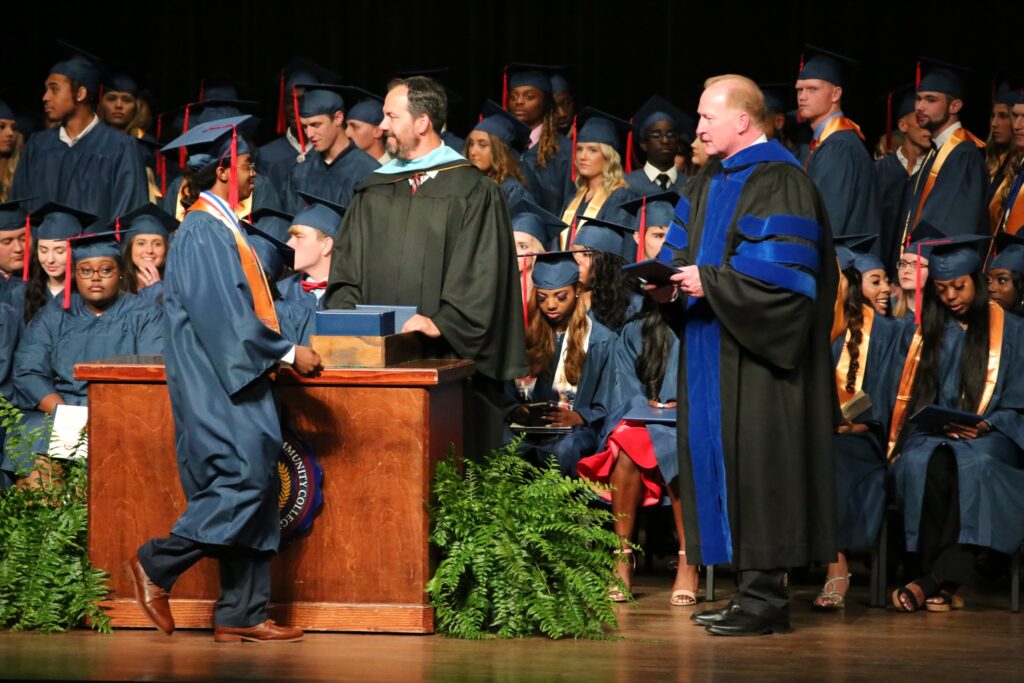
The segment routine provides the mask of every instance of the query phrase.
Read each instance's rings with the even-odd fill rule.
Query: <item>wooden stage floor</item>
[[[54,635],[0,633],[0,678],[21,680],[160,681],[391,681],[395,682],[460,681],[666,681],[689,682],[718,680],[793,681],[983,681],[1024,680],[1024,614],[1010,614],[1006,592],[971,596],[966,610],[947,614],[904,614],[866,607],[867,587],[854,585],[853,604],[840,614],[821,614],[808,609],[818,586],[802,585],[793,588],[793,635],[752,638],[713,638],[687,620],[692,610],[668,606],[669,577],[661,573],[653,577],[638,577],[638,604],[619,608],[622,639],[613,642],[528,640],[472,642],[429,636],[310,634],[301,644],[215,644],[209,632],[184,631],[167,638],[152,631],[125,630],[106,637],[85,631]],[[719,581],[720,597],[731,589],[731,580]]]

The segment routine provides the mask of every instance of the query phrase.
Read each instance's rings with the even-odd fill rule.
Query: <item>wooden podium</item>
[[[391,368],[326,369],[318,379],[304,379],[284,369],[276,382],[283,410],[282,422],[309,443],[323,471],[323,504],[311,530],[288,545],[273,560],[272,619],[309,630],[414,633],[433,633],[433,612],[424,589],[433,569],[428,541],[430,489],[436,461],[445,456],[451,443],[461,453],[463,382],[474,371],[471,361],[421,360]],[[75,377],[89,382],[89,556],[94,566],[110,573],[111,594],[105,605],[115,627],[148,627],[122,565],[147,538],[166,535],[185,505],[176,464],[172,415],[161,357],[126,356],[77,365]],[[205,559],[183,575],[172,591],[171,606],[178,628],[210,628],[219,585],[216,561]]]

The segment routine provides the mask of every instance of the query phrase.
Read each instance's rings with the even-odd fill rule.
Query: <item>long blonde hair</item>
[[[25,143],[25,137],[20,131],[15,133],[15,145],[11,155],[8,159],[6,167],[0,179],[0,201],[6,202],[9,198],[10,189],[14,178],[15,172],[19,162],[21,153]]]
[[[528,302],[529,324],[526,331],[528,365],[531,376],[538,377],[547,369],[554,354],[555,345],[553,328],[539,312],[536,296],[531,296]],[[576,301],[567,328],[565,343],[567,345],[564,369],[566,380],[574,386],[578,384],[587,354],[583,344],[588,325],[586,308],[580,298],[581,288],[577,284],[575,288]]]
[[[629,187],[625,179],[620,156],[613,146],[603,143],[598,143],[600,151],[605,160],[605,164],[602,171],[603,179],[603,189],[607,196],[617,189]],[[585,190],[588,186],[588,181],[577,172],[576,184],[577,190]]]

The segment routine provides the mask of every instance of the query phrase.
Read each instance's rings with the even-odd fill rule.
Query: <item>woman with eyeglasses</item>
[[[87,383],[74,377],[75,364],[128,354],[157,355],[163,352],[163,314],[161,308],[145,302],[136,295],[121,291],[120,282],[122,274],[120,249],[113,232],[103,232],[70,239],[75,290],[59,297],[39,311],[25,330],[14,356],[14,385],[19,404],[25,415],[23,423],[29,429],[45,427],[31,450],[38,455],[14,461],[6,447],[2,468],[14,481],[29,475],[44,464],[49,438],[46,419],[60,404],[87,405]]]
[[[912,232],[912,241],[904,249],[897,262],[897,280],[898,288],[894,288],[893,294],[898,297],[892,307],[892,316],[897,319],[904,319],[912,323],[915,321],[917,302],[923,297],[922,293],[929,276],[929,258],[932,247],[943,239],[943,235],[930,225],[923,222]]]

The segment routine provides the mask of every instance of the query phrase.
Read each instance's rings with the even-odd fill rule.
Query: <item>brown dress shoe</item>
[[[214,626],[214,641],[219,642],[294,642],[301,641],[304,636],[302,628],[276,625],[273,620],[268,619],[262,623],[251,627],[235,628],[237,627]]]
[[[136,553],[124,566],[133,585],[135,597],[143,611],[152,624],[169,636],[174,632],[175,625],[169,604],[168,593],[163,589],[152,582],[141,565]]]

